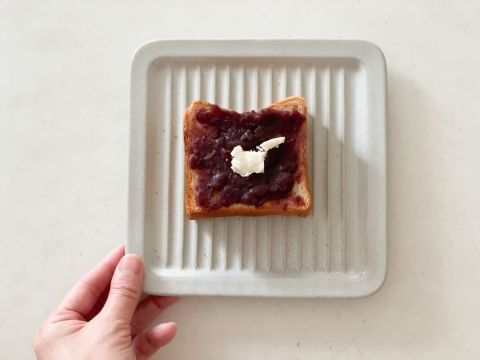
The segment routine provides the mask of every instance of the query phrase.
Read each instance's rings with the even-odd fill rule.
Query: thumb
[[[119,320],[129,324],[135,311],[137,305],[142,292],[143,278],[143,263],[139,256],[132,254],[128,254],[121,259],[116,269],[112,279],[108,298],[102,311],[103,315],[111,319]]]

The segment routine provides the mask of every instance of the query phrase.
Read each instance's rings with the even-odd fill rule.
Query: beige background
[[[479,359],[480,287],[480,170],[479,166],[480,146],[480,1],[315,1],[90,1],[6,1],[0,4],[0,359],[32,359],[31,339],[41,323],[79,276],[96,264],[111,248],[125,240],[130,57],[138,46],[152,39],[249,38],[291,38],[366,39],[383,48],[389,69],[388,155],[389,183],[389,273],[384,289],[372,297],[356,300],[316,300],[241,298],[185,298],[160,318],[179,322],[179,332],[173,343],[161,351],[156,359],[455,359]]]

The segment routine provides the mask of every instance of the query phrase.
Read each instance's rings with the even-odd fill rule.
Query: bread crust
[[[300,180],[295,182],[294,187],[288,197],[282,199],[270,200],[261,205],[256,207],[251,205],[235,204],[212,211],[208,211],[197,205],[196,200],[196,173],[188,165],[188,158],[187,147],[193,139],[189,131],[189,127],[195,119],[195,111],[199,109],[206,110],[210,109],[211,104],[204,101],[195,101],[185,110],[183,133],[184,131],[185,161],[185,202],[187,217],[192,220],[207,218],[237,216],[293,215],[305,217],[310,213],[311,207],[311,197],[310,186],[308,178],[308,172],[306,146],[307,138],[307,120],[302,124],[298,134],[303,140],[299,148],[298,156],[299,160],[298,165],[301,176]],[[268,108],[283,111],[288,111],[297,110],[305,116],[307,116],[307,108],[305,100],[301,97],[297,96],[292,96],[279,101],[268,106]],[[292,203],[296,196],[301,196],[305,204],[299,206]]]

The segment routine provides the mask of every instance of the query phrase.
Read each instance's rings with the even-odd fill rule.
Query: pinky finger
[[[162,347],[168,344],[174,337],[176,333],[177,329],[177,325],[173,322],[158,325],[147,332],[139,335],[134,339],[134,346],[137,360],[145,360],[153,355]]]

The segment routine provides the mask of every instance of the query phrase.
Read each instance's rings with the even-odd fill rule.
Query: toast
[[[197,119],[196,115],[197,111],[206,111],[213,109],[212,104],[202,101],[195,101],[186,109],[184,119],[185,172],[185,202],[187,217],[192,220],[206,218],[234,216],[292,215],[296,215],[304,217],[309,214],[311,207],[311,195],[308,177],[306,145],[307,137],[307,123],[306,119],[307,109],[305,100],[297,95],[282,100],[270,105],[266,108],[281,112],[301,113],[304,120],[292,136],[291,145],[295,140],[295,149],[297,165],[294,171],[294,180],[293,187],[282,198],[266,198],[256,205],[248,205],[236,202],[226,206],[217,206],[210,208],[200,206],[197,198],[200,194],[199,189],[201,178],[200,171],[192,168],[191,162],[193,154],[192,143],[202,132],[204,128],[213,129],[211,124],[201,124]],[[219,196],[219,191],[210,191],[209,197],[214,198]],[[231,174],[228,176],[241,176],[235,174]],[[260,110],[252,113],[260,114]],[[221,154],[226,155],[223,148]],[[217,108],[226,111],[230,110]]]

